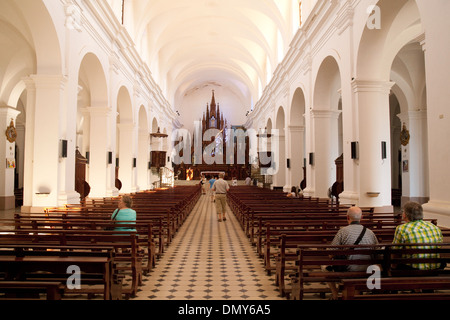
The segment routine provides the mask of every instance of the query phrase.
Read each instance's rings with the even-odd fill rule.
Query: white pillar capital
[[[422,120],[427,119],[427,111],[425,110],[410,110],[412,111],[408,111],[408,113],[409,119]]]
[[[128,131],[130,132],[134,130],[135,126],[135,124],[131,122],[127,123],[121,123],[117,124],[117,127],[123,132]]]
[[[426,120],[427,118],[427,111],[425,110],[418,110],[420,111],[415,110],[411,110],[409,111],[400,113],[397,116],[400,120],[402,124],[405,123],[408,125],[410,124],[410,121],[419,120]]]
[[[29,77],[30,80],[33,81],[36,88],[49,89],[54,88],[59,86],[60,88],[58,89],[64,89],[68,79],[67,76],[61,75],[52,75],[38,74],[34,74]]]
[[[326,119],[338,119],[338,118],[341,113],[341,111],[337,110],[328,110],[312,109],[311,112],[311,116],[313,119],[317,119],[321,118]]]
[[[425,32],[423,32],[423,33],[416,37],[413,41],[414,42],[418,42],[421,46],[423,51],[425,52],[426,50],[426,39]]]
[[[21,112],[14,108],[9,106],[0,106],[0,117],[7,119],[5,120],[10,120],[11,118],[14,122],[15,121],[17,117]]]
[[[294,133],[300,133],[305,132],[305,127],[303,126],[288,126],[288,128],[289,132]]]
[[[83,109],[83,113],[84,112],[88,113],[91,117],[103,117],[110,116],[112,113],[112,108],[110,107],[96,107],[90,106],[92,107],[87,107]]]
[[[364,80],[356,79],[351,82],[352,88],[355,93],[364,92],[377,92],[382,93],[389,94],[391,89],[395,84],[395,82],[384,81],[374,80]]]

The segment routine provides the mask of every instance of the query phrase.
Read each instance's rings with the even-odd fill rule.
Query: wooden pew
[[[342,279],[342,300],[450,300],[450,277],[401,277],[379,278],[380,289],[369,289],[367,285],[367,279]]]
[[[330,218],[327,221],[325,217],[323,221],[319,221],[314,219],[310,220],[292,220],[288,221],[278,220],[273,220],[264,224],[264,229],[261,225],[257,237],[257,251],[264,259],[266,265],[270,266],[270,261],[266,261],[271,257],[280,254],[280,250],[275,250],[280,248],[279,243],[281,235],[290,235],[315,234],[312,232],[320,232],[327,235],[326,239],[330,239],[330,235],[336,234],[340,228],[348,225],[348,220]],[[387,221],[381,220],[367,220],[363,219],[361,223],[376,233],[379,242],[391,240],[395,232],[395,228],[401,223],[396,220],[392,221],[388,219]],[[450,236],[450,231],[443,229],[443,233]],[[436,225],[437,221],[433,218],[428,220]],[[296,241],[293,237],[289,242]],[[321,238],[323,243],[325,238]],[[271,249],[275,249],[274,253]],[[314,242],[317,242],[315,238]]]
[[[324,216],[322,219],[310,218],[312,219],[304,218],[297,219],[295,218],[281,220],[276,217],[260,217],[260,221],[256,235],[256,245],[258,254],[262,257],[264,253],[263,249],[265,245],[269,245],[272,243],[277,243],[281,234],[296,233],[302,231],[323,231],[330,230],[336,232],[342,227],[349,225],[346,217],[328,217]],[[387,218],[387,220],[381,219],[372,220],[370,219],[363,219],[360,223],[371,229],[375,229],[379,230],[384,229],[392,230],[402,222]],[[436,219],[431,221],[436,223]]]
[[[5,247],[13,243],[22,246],[36,246],[36,242],[46,247],[64,244],[74,246],[100,247],[108,245],[114,249],[114,264],[115,270],[123,270],[118,264],[125,263],[125,269],[131,271],[132,279],[131,289],[123,291],[126,296],[134,295],[142,280],[142,274],[149,271],[155,263],[155,256],[162,254],[185,219],[194,207],[201,194],[199,186],[180,187],[154,192],[142,192],[134,194],[137,214],[137,221],[129,225],[120,224],[120,227],[132,227],[137,229],[138,238],[134,232],[126,231],[122,234],[118,231],[108,231],[104,229],[111,225],[110,219],[112,213],[117,206],[117,198],[107,198],[96,200],[76,206],[71,205],[60,208],[49,208],[45,214],[37,214],[19,215],[9,222],[14,234],[0,234],[0,247]],[[138,250],[138,244],[140,249],[148,247],[147,265],[142,266],[142,250]],[[154,239],[158,239],[159,252],[156,253]],[[130,242],[124,240],[125,234],[129,237],[135,239]],[[110,298],[112,294],[108,296],[105,289],[104,295],[106,300]],[[152,237],[155,233],[159,237]],[[8,223],[2,220],[1,224]]]
[[[163,224],[162,228],[165,236],[165,244],[168,245],[177,231],[193,208],[200,197],[200,190],[198,186],[184,186],[161,190],[131,194],[134,203],[133,208],[137,213],[137,220],[162,219]],[[73,219],[81,219],[92,218],[109,220],[112,213],[117,207],[118,197],[113,198],[108,198],[92,199],[81,206],[66,206],[62,208],[48,208],[45,213],[51,217],[62,217]]]
[[[0,219],[0,226],[6,227],[10,226],[12,230],[24,232],[35,232],[37,229],[44,233],[49,230],[53,231],[62,230],[84,230],[97,231],[101,232],[105,230],[113,231],[115,227],[135,229],[137,233],[137,243],[140,249],[148,251],[145,253],[147,263],[143,267],[143,275],[149,273],[156,264],[156,257],[163,253],[163,244],[164,240],[161,231],[161,226],[153,227],[153,221],[131,221],[118,224],[113,221],[99,220],[73,220],[67,219],[63,220],[55,219],[43,219],[18,217],[14,220]],[[155,242],[159,243],[159,252],[157,252]]]
[[[48,281],[0,281],[0,292],[6,295],[2,297],[0,294],[0,300],[11,299],[17,300],[21,298],[28,300],[30,300],[30,294],[34,294],[45,293],[46,297],[46,300],[61,300],[62,296],[61,291],[64,291],[63,286],[61,282],[53,281],[52,282]]]
[[[265,253],[264,258],[266,271],[270,274],[271,270],[276,270],[276,279],[275,283],[278,287],[282,296],[283,296],[290,290],[286,290],[285,283],[286,276],[297,271],[297,269],[293,263],[297,258],[296,248],[300,246],[307,245],[330,244],[336,233],[336,230],[319,230],[307,232],[301,231],[291,231],[290,233],[285,230],[283,230],[281,235],[277,235],[272,243],[274,242],[279,246],[275,252],[271,251],[272,246],[268,245],[265,249]],[[395,231],[395,227],[387,228],[374,228],[369,226],[377,237],[380,243],[391,243],[393,239]],[[450,230],[446,228],[442,228],[443,237],[450,237]],[[275,265],[271,264],[274,259]]]
[[[103,294],[104,300],[117,299],[121,299],[122,295],[122,278],[118,276],[115,266],[115,261],[114,248],[106,246],[69,246],[28,244],[2,244],[0,247],[0,271],[3,275],[0,283],[15,282],[18,291],[27,284],[19,284],[19,282],[25,282],[29,283],[36,282],[55,282],[64,285],[64,292],[68,294],[77,294],[81,293],[96,294]],[[68,267],[74,265],[78,266],[82,272],[81,279],[83,286],[82,290],[69,289],[65,287],[69,276],[67,273]],[[92,288],[89,286],[101,284],[103,289]],[[14,288],[13,283],[9,287]]]
[[[277,236],[273,246],[269,236],[266,240],[266,244],[264,251],[265,270],[270,274],[270,271],[275,270],[276,267],[272,265],[272,260],[281,252],[272,250],[276,247],[278,249],[282,246],[280,242],[285,240],[284,248],[295,248],[299,245],[312,244],[310,245],[325,244],[330,244],[336,234],[336,230],[318,230],[316,231],[293,231],[290,233],[284,232],[284,238],[282,238],[283,234]],[[388,229],[374,229],[372,230],[380,241],[378,242],[388,242],[393,240],[395,229],[390,230]]]
[[[115,269],[122,273],[131,275],[131,287],[122,290],[126,297],[132,296],[136,295],[138,287],[142,284],[142,255],[138,250],[136,236],[136,232],[126,231],[114,231],[70,230],[55,230],[49,229],[44,231],[42,230],[35,230],[17,231],[7,234],[0,234],[0,247],[13,244],[25,246],[33,244],[40,244],[50,246],[55,245],[66,246],[87,247],[91,246],[98,247],[104,246],[114,248],[115,255],[114,259]]]
[[[344,279],[366,279],[370,276],[365,272],[331,272],[324,270],[322,266],[345,265],[379,265],[382,278],[396,277],[400,274],[409,277],[440,277],[444,276],[450,278],[450,269],[420,270],[402,270],[397,272],[395,266],[400,263],[413,263],[419,261],[423,263],[444,263],[448,264],[450,261],[450,243],[440,243],[438,247],[434,247],[427,249],[420,248],[421,245],[431,245],[429,244],[413,244],[419,248],[398,248],[394,249],[399,244],[384,243],[386,244],[355,246],[332,246],[328,245],[314,246],[299,246],[298,251],[298,258],[297,262],[298,268],[297,274],[292,279],[292,299],[297,299],[302,300],[305,293],[311,292],[315,292],[314,288],[306,289],[305,283],[334,282],[341,286]],[[357,254],[369,256],[368,260],[334,260],[332,255],[348,256]],[[402,256],[408,254],[438,254],[440,257],[420,258],[403,258]]]
[[[106,208],[98,208],[94,211],[86,212],[77,210],[62,208],[60,209],[54,208],[52,209],[48,209],[48,212],[43,214],[39,213],[25,214],[16,214],[16,219],[23,219],[27,218],[32,219],[58,219],[66,221],[71,220],[87,221],[96,220],[110,221],[113,210]],[[145,212],[138,212],[137,221],[151,222],[154,225],[160,227],[161,231],[154,231],[162,235],[164,240],[162,242],[167,246],[170,244],[171,240],[176,232],[176,228],[174,215],[170,213],[171,212],[166,210],[164,211],[153,211],[149,213]],[[161,245],[161,254],[164,250],[164,246]]]

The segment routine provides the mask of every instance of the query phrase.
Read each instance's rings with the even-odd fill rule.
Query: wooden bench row
[[[295,266],[292,266],[292,261],[296,261],[296,248],[299,246],[331,245],[330,244],[336,234],[336,231],[332,230],[321,230],[316,231],[293,231],[290,233],[280,231],[273,243],[266,243],[264,254],[265,270],[270,274],[271,271],[276,270],[276,284],[278,287],[281,295],[284,296],[286,290],[284,281],[288,274],[296,271]],[[395,228],[371,228],[380,243],[392,243],[395,232]],[[450,229],[443,228],[442,233],[445,239],[450,239]]]
[[[337,273],[324,272],[320,267],[324,265],[344,264],[349,262],[336,261],[332,259],[329,251],[331,242],[339,229],[348,224],[346,214],[348,207],[337,204],[332,204],[319,200],[313,202],[311,198],[287,199],[282,192],[261,191],[258,187],[257,188],[233,189],[228,196],[228,202],[234,213],[239,220],[243,229],[256,249],[264,263],[267,273],[276,270],[275,283],[278,287],[282,296],[290,296],[296,299],[302,298],[305,293],[321,293],[330,292],[329,287],[321,288],[304,287],[304,283],[319,283],[329,281],[339,283],[342,288],[344,280],[362,277],[367,280],[368,275],[361,272],[355,274],[347,272]],[[402,221],[400,214],[390,213],[375,213],[373,208],[363,208],[363,218],[361,223],[374,231],[380,243],[390,248],[396,228]],[[314,255],[322,249],[325,253],[316,259],[314,266],[306,264],[303,268],[308,272],[302,275],[299,271],[299,255],[298,248],[302,248]],[[390,279],[394,276],[390,273],[393,265],[388,264],[384,259],[390,259],[386,251],[380,251],[377,257],[382,260],[371,260],[370,264],[384,265],[384,275],[388,274]],[[442,229],[445,238],[450,236],[450,230]],[[285,281],[292,278],[291,287],[287,287]],[[360,298],[358,294],[352,296],[349,292],[348,296],[352,299]],[[434,285],[423,282],[423,288]],[[429,272],[425,275],[437,276],[435,272]],[[438,253],[448,255],[444,250]],[[429,220],[436,225],[437,220]],[[367,264],[366,260],[358,263]],[[447,275],[445,271],[438,274]]]
[[[352,246],[308,245],[299,246],[297,250],[297,271],[292,277],[292,289],[291,298],[301,300],[309,293],[319,293],[325,291],[311,285],[319,283],[335,283],[337,287],[342,289],[345,282],[347,283],[345,298],[350,299],[359,290],[374,293],[373,296],[367,297],[376,299],[378,294],[385,290],[408,290],[405,286],[406,282],[395,278],[402,277],[410,277],[410,288],[414,287],[413,282],[418,278],[423,283],[413,289],[425,289],[450,290],[450,270],[446,267],[450,262],[450,243],[442,243],[437,246],[430,246],[430,244],[416,244],[412,247],[407,245],[402,246],[386,243],[377,245]],[[398,268],[402,265],[409,265],[415,263],[442,264],[443,268],[421,270]],[[323,267],[335,265],[348,266],[362,266],[362,271],[330,272]],[[372,289],[367,286],[368,280],[376,284],[376,278],[382,279],[381,286]],[[367,271],[368,266],[377,266],[378,274],[371,270]],[[436,298],[450,299],[448,293],[444,296],[437,294]],[[437,285],[438,277],[444,277],[441,285]],[[344,256],[348,259],[334,259],[335,256]],[[362,281],[365,281],[367,288],[362,289]],[[357,280],[354,284],[347,280]],[[354,287],[351,293],[351,283]],[[390,299],[396,299],[392,295]],[[383,288],[383,284],[388,285]],[[425,257],[418,256],[425,255]]]
[[[285,213],[263,214],[255,214],[251,216],[251,221],[244,230],[253,245],[257,245],[259,238],[264,236],[268,225],[283,224],[283,223],[287,226],[290,222],[293,228],[296,223],[299,228],[310,230],[322,229],[324,227],[328,229],[336,229],[337,225],[347,224],[347,214],[343,213],[335,214],[315,212],[312,211],[308,213]],[[379,226],[379,229],[385,223],[392,225],[395,224],[399,224],[403,221],[393,214],[378,214],[374,215],[369,213],[363,214],[362,220],[372,226]]]
[[[51,282],[59,285],[64,294],[75,294],[86,293],[90,296],[101,293],[105,299],[118,299],[134,296],[142,282],[142,276],[148,273],[155,264],[156,258],[160,256],[178,228],[195,205],[201,194],[198,186],[173,190],[158,198],[158,206],[144,205],[143,202],[137,211],[137,220],[117,223],[110,221],[113,210],[112,203],[117,207],[117,198],[113,202],[105,201],[103,208],[99,201],[91,208],[80,206],[68,206],[61,208],[53,208],[42,214],[16,215],[14,219],[0,221],[0,225],[10,228],[0,234],[0,283],[4,283],[0,290],[9,294],[30,288],[37,292],[46,290],[45,283]],[[64,272],[64,261],[80,267],[83,289],[67,289],[65,282],[68,276]],[[105,262],[105,255],[109,255],[108,260],[108,269],[90,268],[88,262],[95,258]],[[126,275],[131,278],[131,286],[125,286],[123,280]],[[139,195],[140,201],[148,200],[152,194]],[[117,231],[116,227],[136,229],[136,231]],[[47,297],[56,299],[60,297],[52,291]],[[40,286],[33,287],[32,282],[41,282]],[[48,290],[55,290],[58,286],[48,286]],[[163,201],[166,197],[168,202]]]
[[[27,299],[33,298],[29,294],[39,294],[45,289],[47,293],[47,299],[59,299],[66,294],[86,294],[91,295],[102,294],[105,300],[122,299],[122,279],[115,267],[115,251],[113,246],[66,246],[42,244],[21,244],[3,244],[0,250],[0,291],[7,294],[4,298],[18,298],[22,296]],[[76,266],[79,270],[80,287],[68,287],[71,266]],[[20,293],[19,297],[14,295]]]
[[[86,230],[81,231],[67,230],[54,230],[50,229],[45,231],[41,230],[30,230],[25,233],[21,231],[0,234],[0,242],[2,249],[7,245],[19,245],[25,247],[38,244],[50,247],[53,246],[68,246],[87,249],[91,246],[98,248],[104,247],[113,248],[114,258],[114,265],[109,269],[124,277],[128,274],[131,278],[131,285],[128,287],[123,287],[122,292],[126,298],[136,295],[138,288],[142,283],[142,265],[144,257],[144,252],[138,247],[136,233],[130,232]],[[44,271],[49,272],[46,266],[38,263],[42,255],[39,254],[25,264],[21,264],[23,260],[18,259],[14,260],[7,260],[0,268],[0,272],[4,272],[8,275],[4,280],[29,280],[44,276],[37,271]],[[94,251],[94,257],[87,259],[72,255],[65,258],[76,265],[85,261],[99,258]],[[111,295],[107,292],[103,291],[105,300]],[[99,293],[97,289],[92,291],[87,290],[85,293]],[[11,262],[18,265],[11,269]],[[108,290],[106,282],[103,290]],[[84,268],[82,272],[88,272]],[[26,275],[27,272],[33,275]],[[26,255],[31,255],[27,251]]]
[[[171,240],[195,205],[200,196],[200,190],[198,186],[183,186],[156,192],[143,192],[132,194],[134,204],[133,207],[137,213],[137,221],[144,220],[144,221],[155,220],[154,224],[161,223],[166,245],[170,244]],[[47,218],[50,217],[58,219],[71,220],[79,219],[83,220],[90,219],[88,220],[97,219],[110,220],[112,212],[117,208],[118,198],[92,199],[93,206],[87,204],[83,206],[68,206],[61,208],[48,208],[45,215],[24,215],[21,217],[36,218],[43,217]],[[161,222],[157,222],[160,218]],[[141,199],[138,201],[134,199]]]
[[[156,263],[156,259],[160,257],[164,251],[164,240],[161,225],[153,225],[154,221],[139,221],[135,222],[129,221],[124,221],[117,225],[114,221],[94,220],[85,221],[77,220],[66,220],[62,221],[58,219],[29,219],[24,218],[11,220],[5,219],[0,219],[0,226],[4,227],[11,226],[15,234],[24,235],[28,234],[41,233],[49,234],[62,231],[81,232],[85,231],[103,233],[103,231],[113,231],[117,228],[135,229],[137,237],[137,245],[142,249],[146,250],[146,264],[142,267],[144,275],[150,272]]]
[[[399,277],[383,278],[379,279],[379,285],[380,289],[372,289],[367,286],[367,279],[342,279],[342,300],[430,300],[450,300],[450,277],[444,276],[424,277],[410,276],[408,277]]]

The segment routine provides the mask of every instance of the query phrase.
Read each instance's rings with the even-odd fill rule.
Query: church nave
[[[209,196],[203,195],[176,235],[169,247],[150,275],[144,278],[144,284],[134,299],[139,300],[278,300],[286,300],[280,296],[274,283],[274,275],[269,276],[264,272],[262,260],[257,257],[256,252],[247,239],[233,214],[228,213],[226,221],[218,222],[214,205]]]

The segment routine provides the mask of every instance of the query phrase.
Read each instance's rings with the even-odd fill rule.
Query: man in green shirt
[[[417,243],[443,243],[443,236],[440,228],[429,222],[423,220],[423,208],[419,203],[413,202],[407,202],[403,208],[403,220],[407,223],[397,226],[393,241],[394,244]],[[412,263],[414,264],[401,266],[404,267],[422,270],[429,270],[443,267],[439,264],[433,263]],[[406,258],[433,258],[438,257],[438,254],[418,254],[414,255],[403,256]],[[414,248],[432,248],[432,246],[414,246]]]

